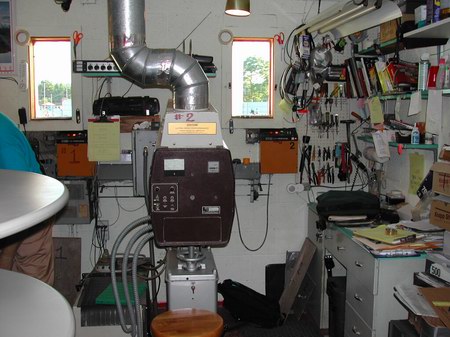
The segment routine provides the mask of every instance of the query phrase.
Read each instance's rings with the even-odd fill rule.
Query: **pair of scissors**
[[[274,35],[274,39],[276,40],[279,45],[283,45],[284,43],[284,41],[285,37],[283,32],[281,32],[279,33]]]
[[[75,30],[73,33],[73,47],[74,55],[75,59],[77,59],[77,55],[76,50],[78,45],[81,41],[83,37],[84,36],[82,32],[79,32]]]

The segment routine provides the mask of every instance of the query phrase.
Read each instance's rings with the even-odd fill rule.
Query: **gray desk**
[[[423,271],[425,267],[425,258],[420,257],[398,258],[375,258],[368,251],[352,240],[348,231],[331,225],[324,232],[322,236],[316,244],[323,247],[325,254],[331,254],[337,262],[345,268],[347,280],[346,289],[345,318],[345,337],[388,337],[388,325],[390,320],[403,319],[407,318],[407,312],[398,302],[393,295],[393,287],[397,284],[403,283],[413,284],[413,273],[417,271]],[[322,272],[315,272],[316,284],[322,285],[317,291],[323,296],[315,295],[316,300],[313,306],[317,321],[322,328],[328,325],[324,320],[328,319],[327,310],[328,298],[325,291],[326,277],[322,255],[319,262],[321,266],[314,269]],[[310,223],[308,236],[315,236],[314,229],[315,224]],[[314,210],[310,210],[309,222],[314,221],[317,217]]]

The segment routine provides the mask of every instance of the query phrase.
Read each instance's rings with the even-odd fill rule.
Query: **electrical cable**
[[[149,149],[146,145],[143,150],[143,183],[144,187],[145,203],[147,210],[148,214],[151,214],[150,202],[149,201],[150,197],[148,189],[148,177],[147,173],[148,169],[148,163]],[[152,297],[155,301],[152,301],[153,314],[156,315],[157,311],[157,295],[156,297],[157,290],[155,278],[157,277],[154,270],[151,270],[151,281]],[[149,252],[151,264],[155,266],[155,260],[154,239],[149,240]],[[152,223],[149,221],[149,225]]]
[[[15,82],[17,85],[19,84],[17,80],[13,77],[8,77],[10,76],[5,77],[1,76],[3,77],[0,77],[0,80],[7,80]]]
[[[151,226],[146,227],[142,228],[132,236],[129,242],[127,243],[122,262],[122,276],[123,292],[126,300],[126,304],[129,312],[130,320],[131,318],[132,335],[135,336],[136,332],[140,330],[137,326],[137,319],[133,313],[133,308],[129,290],[128,285],[128,262],[130,255],[131,251],[133,247],[139,239],[151,231]],[[120,301],[117,297],[116,302],[118,299],[120,304]],[[137,299],[135,297],[135,302]]]
[[[272,174],[269,175],[268,188],[267,194],[266,211],[266,221],[265,234],[262,242],[257,248],[253,249],[248,247],[246,243],[244,242],[241,230],[240,222],[238,212],[237,206],[237,202],[235,200],[235,208],[238,226],[238,229],[240,240],[243,245],[248,251],[255,252],[260,250],[264,245],[266,241],[268,235],[269,223],[269,210],[270,196],[270,192],[271,180]]]
[[[137,275],[138,263],[138,259],[140,252],[144,246],[148,242],[153,238],[154,235],[152,231],[151,233],[144,236],[142,240],[138,244],[134,253],[132,264],[132,281],[134,297],[135,307],[135,312],[137,320],[137,327],[138,337],[143,337],[143,330],[139,328],[143,326],[142,318],[139,314],[140,310],[139,291],[138,279]]]
[[[127,90],[122,96],[122,98],[126,96],[129,92],[133,86],[135,82],[133,81],[131,81],[131,84]]]
[[[121,243],[128,234],[135,229],[143,225],[147,225],[148,221],[150,221],[150,216],[146,216],[132,222],[128,226],[124,228],[115,241],[112,249],[111,258],[110,271],[111,269],[111,283],[115,300],[120,323],[122,329],[126,334],[131,332],[135,329],[131,327],[127,327],[124,316],[124,312],[121,304],[118,289],[116,275],[116,262],[117,252]],[[125,255],[123,259],[128,259]]]

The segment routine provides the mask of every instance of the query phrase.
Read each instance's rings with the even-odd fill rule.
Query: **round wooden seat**
[[[169,310],[155,317],[151,324],[151,328],[153,337],[221,337],[223,330],[223,320],[218,314],[206,310],[194,309],[179,309],[175,310]]]

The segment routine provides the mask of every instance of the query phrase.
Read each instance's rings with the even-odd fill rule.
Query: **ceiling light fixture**
[[[309,33],[318,32],[322,35],[330,30],[336,39],[347,36],[359,31],[365,30],[391,20],[401,17],[402,14],[399,8],[393,1],[381,0],[369,0],[361,2],[357,4],[352,0],[339,0],[338,3],[328,8],[301,27],[294,33],[298,34],[308,30]]]
[[[226,15],[237,16],[241,16],[241,17],[250,15],[250,0],[227,0],[225,11]]]

